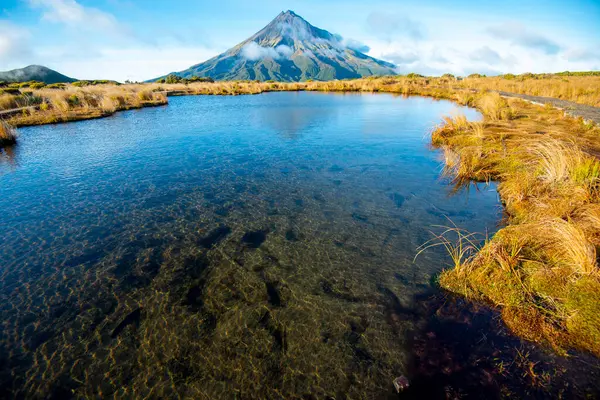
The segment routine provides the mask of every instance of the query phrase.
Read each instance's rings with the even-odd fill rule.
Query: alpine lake
[[[397,398],[393,380],[403,374],[411,381],[413,394],[434,393],[449,384],[420,377],[425,339],[445,334],[459,342],[464,333],[451,327],[431,328],[432,304],[439,306],[440,291],[435,284],[436,275],[451,264],[443,247],[431,247],[416,257],[420,247],[450,226],[491,236],[501,224],[502,210],[493,182],[456,189],[442,174],[441,152],[430,147],[429,131],[443,116],[461,113],[476,121],[479,113],[443,100],[375,94],[270,93],[253,96],[191,96],[170,98],[169,106],[122,112],[103,119],[19,129],[19,144],[0,153],[0,231],[2,235],[0,247],[0,395],[11,398]],[[455,387],[467,378],[457,372]],[[441,355],[429,353],[432,362]]]

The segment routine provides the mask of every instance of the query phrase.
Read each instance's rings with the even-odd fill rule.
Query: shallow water
[[[325,396],[361,398],[393,395],[392,379],[406,373],[411,355],[410,337],[419,320],[414,298],[432,291],[431,280],[449,261],[440,249],[432,249],[413,261],[418,247],[431,238],[431,232],[451,224],[476,232],[494,232],[501,215],[494,184],[455,192],[440,176],[439,154],[428,147],[428,130],[445,115],[461,112],[476,120],[479,114],[446,101],[365,94],[271,93],[255,96],[170,98],[170,106],[119,113],[107,119],[21,129],[19,145],[0,155],[1,260],[0,307],[3,324],[0,334],[0,394],[76,396],[231,398]]]

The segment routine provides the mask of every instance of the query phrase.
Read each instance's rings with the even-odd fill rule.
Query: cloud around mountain
[[[262,80],[297,81],[312,79],[321,80],[355,78],[376,75],[390,75],[395,73],[395,65],[369,56],[359,50],[369,51],[369,47],[358,41],[344,38],[314,26],[292,11],[287,11],[280,14],[265,27],[246,40],[223,53],[205,62],[193,66],[176,74],[183,77],[197,76],[202,77],[210,77],[217,80],[234,80],[239,79]]]
[[[276,47],[265,47],[261,46],[255,42],[249,42],[242,47],[241,55],[245,60],[255,61],[267,58],[271,58],[277,60],[284,58],[285,59],[289,58],[293,52],[291,48],[285,45],[280,45]]]

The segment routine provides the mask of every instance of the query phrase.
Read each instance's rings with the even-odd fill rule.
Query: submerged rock
[[[127,315],[118,325],[111,333],[111,338],[115,338],[128,326],[134,324],[139,325],[141,317],[141,308],[137,308]]]
[[[393,382],[395,388],[398,393],[402,392],[403,391],[409,387],[409,381],[406,377],[402,375],[402,376],[395,378]]]
[[[251,248],[258,248],[266,240],[267,234],[267,230],[261,230],[255,231],[246,232],[242,238],[242,242]]]

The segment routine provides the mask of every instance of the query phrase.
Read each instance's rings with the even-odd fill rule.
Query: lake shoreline
[[[4,118],[8,123],[16,127],[63,123],[88,119],[94,119],[109,116],[118,111],[168,104],[168,97],[194,95],[250,95],[271,92],[289,92],[300,91],[386,93],[404,95],[413,95],[452,100],[464,106],[464,99],[472,95],[485,93],[485,89],[473,89],[466,86],[456,86],[456,81],[442,78],[406,78],[385,77],[326,82],[256,82],[248,81],[180,84],[130,84],[118,86],[105,84],[93,86],[74,87],[68,86],[64,89],[43,89],[26,92],[35,98],[41,98],[42,105],[23,107],[17,115]],[[506,94],[506,96],[539,98],[522,93]],[[585,118],[594,107],[581,105]],[[94,96],[102,99],[96,99],[82,108],[81,103]],[[61,95],[65,98],[67,105],[54,103]],[[555,99],[562,108],[570,103],[563,100]],[[570,112],[579,105],[573,102]],[[152,95],[158,98],[147,101]],[[479,78],[475,86],[480,87]],[[13,110],[6,110],[2,113],[9,113]],[[105,105],[107,101],[114,104]]]
[[[198,93],[188,95],[237,95],[295,91],[341,93],[383,93],[449,100],[478,109],[484,116],[484,120],[477,123],[456,117],[448,119],[434,131],[432,143],[443,150],[448,174],[458,187],[471,180],[501,182],[500,193],[509,217],[509,224],[484,246],[456,260],[455,269],[447,270],[440,279],[441,287],[475,301],[488,304],[500,310],[505,323],[517,335],[533,342],[551,346],[559,354],[568,354],[569,349],[574,348],[598,355],[594,316],[600,315],[594,302],[599,282],[597,265],[586,265],[587,271],[568,270],[572,264],[591,262],[589,245],[597,245],[598,227],[585,221],[594,220],[598,202],[595,152],[600,151],[595,143],[599,130],[550,107],[541,107],[518,100],[502,100],[499,95],[421,85],[417,82],[396,85],[392,82],[382,86],[375,80],[368,80],[366,84],[349,81],[318,83],[311,88],[292,84],[293,90],[282,89],[282,84],[260,84],[250,83],[246,86],[202,85]],[[528,229],[546,221],[553,217],[559,227],[581,234],[570,234],[575,246],[584,247],[584,259],[569,259],[573,255],[557,254],[556,247],[531,241],[519,242],[524,235],[520,227]],[[548,152],[536,146],[532,157],[523,157],[518,149],[547,142],[574,159],[581,160],[584,166],[566,167],[559,180],[552,180],[547,171],[540,173],[540,169],[547,160]],[[556,292],[556,281],[565,282],[564,276],[556,273],[557,269],[577,278],[567,293]],[[557,208],[549,211],[540,208],[548,199],[544,195],[557,188],[562,189],[549,198],[557,203]],[[539,265],[549,265],[535,274],[535,281],[531,278],[529,261],[535,256]],[[563,243],[554,234],[543,231],[540,235],[549,235],[548,243]],[[574,331],[571,315],[583,315],[592,319],[577,320]],[[500,290],[490,290],[490,283],[505,283]],[[566,296],[577,303],[562,305],[559,301]],[[529,185],[522,187],[513,181],[515,177]],[[539,303],[539,297],[553,299],[547,303]],[[572,194],[586,191],[572,202]],[[501,297],[506,293],[514,294],[516,298]],[[551,277],[538,275],[552,271]],[[157,95],[167,95],[157,90]],[[513,249],[516,242],[521,247]]]
[[[248,95],[273,92],[292,92],[297,91],[339,93],[383,93],[407,96],[417,96],[449,100],[459,104],[476,108],[484,114],[484,122],[472,124],[465,120],[459,122],[449,119],[438,130],[439,134],[433,138],[434,145],[444,148],[446,154],[458,159],[451,160],[446,156],[446,166],[449,173],[459,180],[488,181],[492,179],[502,181],[507,176],[486,168],[460,172],[462,152],[473,149],[473,140],[488,143],[498,142],[498,132],[502,129],[509,131],[524,131],[532,133],[518,136],[521,141],[537,143],[541,136],[536,133],[554,129],[552,136],[557,138],[558,142],[577,140],[576,148],[584,148],[584,154],[591,154],[590,174],[597,174],[593,154],[600,154],[600,147],[594,139],[598,133],[597,127],[571,117],[553,107],[535,105],[519,99],[505,99],[496,93],[475,92],[467,89],[457,89],[451,81],[397,78],[371,78],[358,80],[327,82],[291,83],[223,82],[216,83],[123,85],[120,90],[133,95],[122,95],[126,99],[138,99],[142,92],[144,98],[155,96],[159,98],[158,103],[138,103],[136,107],[123,106],[105,115],[92,115],[92,118],[100,118],[125,109],[168,104],[167,96],[206,95],[228,96],[233,95]],[[523,320],[525,314],[532,314],[530,310],[521,317],[510,316],[510,321],[516,332],[532,340],[549,344],[559,351],[565,343],[572,342],[571,335],[564,335],[566,316],[560,324],[562,332],[550,327],[556,324],[556,320],[550,326],[543,312],[535,321]],[[489,297],[481,287],[471,289],[474,293],[460,288],[464,278],[450,284],[450,272],[441,282],[445,289],[462,292],[500,306],[503,301]],[[586,327],[586,334],[594,336],[585,340],[585,345],[578,340],[565,346],[582,346],[600,356],[600,347],[593,344],[600,333],[590,333]],[[12,121],[18,125],[33,125],[46,123],[48,119],[40,118],[34,114]],[[528,326],[532,323],[545,323],[544,333],[533,335],[520,323]],[[600,275],[596,267],[591,276],[590,290],[595,291],[596,283],[600,289]],[[518,212],[509,208],[511,225],[528,219],[515,217]],[[104,88],[91,86],[80,90],[94,93]],[[88,119],[85,113],[74,114],[73,120]],[[557,130],[549,120],[562,121],[561,130]],[[474,137],[464,142],[452,142],[452,138]],[[511,137],[501,133],[500,145],[506,147],[506,137]],[[476,156],[480,161],[489,156],[480,150]],[[596,227],[586,237],[595,242]],[[503,202],[509,198],[523,194],[503,194]],[[598,204],[595,198],[584,200],[585,204]],[[595,175],[590,177],[592,187],[596,186]],[[497,153],[496,145],[488,150]],[[558,215],[563,219],[568,219],[568,215]],[[593,322],[583,322],[587,327]],[[525,174],[530,177],[534,170]],[[64,120],[52,121],[59,124]],[[594,188],[590,195],[595,196]]]

